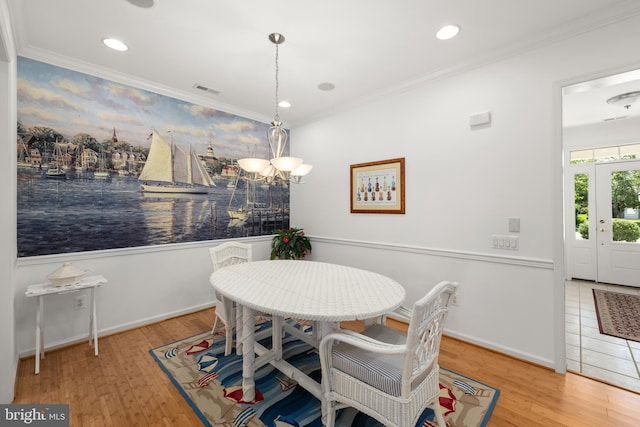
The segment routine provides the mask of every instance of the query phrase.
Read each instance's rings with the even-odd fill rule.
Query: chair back
[[[212,263],[214,271],[225,266],[252,261],[252,245],[238,242],[226,242],[217,246],[209,248]]]
[[[415,303],[412,314],[407,334],[406,351],[403,363],[401,391],[403,396],[407,396],[414,385],[418,383],[436,367],[439,351],[441,338],[451,302],[458,285],[457,283],[444,281],[437,284],[430,292]]]

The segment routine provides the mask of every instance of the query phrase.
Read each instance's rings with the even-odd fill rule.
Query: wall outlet
[[[85,309],[87,304],[86,295],[80,295],[75,297],[74,298],[74,307],[76,310]]]
[[[451,305],[454,306],[459,306],[459,297],[457,293],[454,293],[452,298]]]

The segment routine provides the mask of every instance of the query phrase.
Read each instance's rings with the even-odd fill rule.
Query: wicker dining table
[[[332,330],[336,329],[341,321],[363,320],[375,318],[391,311],[400,306],[405,298],[405,290],[400,284],[388,277],[374,272],[336,264],[302,260],[277,260],[273,261],[260,261],[231,265],[217,270],[210,275],[210,283],[217,292],[236,302],[237,308],[242,310],[242,329],[237,328],[242,340],[243,374],[243,401],[248,402],[255,400],[255,387],[254,374],[256,369],[269,363],[294,380],[319,399],[321,395],[320,384],[287,362],[282,357],[282,346],[283,330],[291,333],[317,347],[321,338]],[[268,349],[256,341],[254,336],[256,311],[273,315],[272,348]],[[313,335],[306,334],[284,322],[286,318],[302,319],[313,321],[315,326]]]

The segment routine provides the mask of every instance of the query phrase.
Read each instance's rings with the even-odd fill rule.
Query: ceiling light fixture
[[[640,91],[633,91],[631,92],[623,93],[607,99],[606,103],[616,106],[622,106],[626,109],[628,109],[636,102],[640,99]]]
[[[335,89],[335,85],[333,83],[327,82],[323,82],[325,83],[321,83],[318,85],[318,89],[322,91],[330,91]]]
[[[446,40],[450,39],[454,37],[459,33],[460,29],[460,27],[456,25],[448,25],[441,27],[436,34],[436,37],[440,40]]]
[[[279,52],[278,48],[285,40],[284,35],[277,33],[273,33],[269,35],[269,40],[275,44],[275,113],[274,120],[267,132],[267,136],[270,148],[270,160],[252,157],[237,160],[240,167],[248,173],[249,179],[254,180],[265,180],[270,183],[277,179],[281,180],[283,183],[287,183],[291,180],[295,183],[300,183],[303,176],[309,173],[313,166],[303,164],[303,159],[294,157],[283,156],[286,146],[288,138],[287,132],[280,120],[278,108],[280,105],[279,98],[279,83],[278,76],[279,68],[278,64]]]
[[[106,46],[112,49],[119,51],[126,51],[128,50],[128,46],[123,42],[117,39],[113,38],[104,38],[102,41]]]

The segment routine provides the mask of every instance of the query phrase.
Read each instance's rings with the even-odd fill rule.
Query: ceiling
[[[640,118],[640,69],[630,71],[595,79],[565,87],[563,91],[563,124],[567,127],[584,125],[606,121],[614,121],[632,118],[636,119]],[[637,96],[626,97],[620,102],[606,102],[619,95],[629,94],[637,91]]]
[[[156,90],[225,111],[267,122],[273,119],[275,107],[275,46],[267,38],[271,32],[281,32],[287,40],[279,47],[279,98],[288,100],[293,105],[287,109],[280,108],[280,119],[289,125],[306,121],[425,81],[577,34],[640,13],[640,3],[626,0],[440,0],[323,0],[271,0],[179,0],[8,0],[19,55]],[[595,109],[587,115],[585,100],[576,102],[580,120],[602,120],[613,115],[600,94],[591,93]],[[456,38],[446,41],[437,40],[434,35],[441,26],[450,23],[461,25],[461,32]],[[105,47],[100,40],[115,36],[128,44],[128,52],[118,52]],[[323,83],[332,83],[336,88],[326,92],[317,87]],[[196,84],[213,89],[219,94],[196,89]],[[156,3],[151,7],[140,7],[133,4]],[[637,84],[624,82],[625,89]]]

